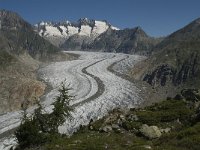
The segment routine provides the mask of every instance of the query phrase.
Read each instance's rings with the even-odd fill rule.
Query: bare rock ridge
[[[141,27],[136,27],[132,29],[116,30],[114,30],[110,29],[105,32],[95,39],[93,43],[87,44],[82,46],[83,49],[86,50],[104,51],[107,52],[120,52],[130,54],[150,55],[151,51],[151,50],[155,45],[161,41],[161,39],[159,39],[153,38],[149,36],[143,31]]]
[[[92,20],[85,18],[83,18],[74,23],[67,21],[55,23],[51,22],[41,22],[35,25],[35,30],[43,37],[48,40],[53,44],[65,50],[82,50],[87,51],[120,52],[132,54],[141,54],[148,55],[151,51],[152,47],[153,47],[163,39],[159,38],[153,38],[149,36],[143,31],[141,27],[137,27],[132,29],[125,29],[121,30],[113,26],[106,21],[100,21]]]
[[[45,86],[42,82],[38,81],[35,73],[38,68],[41,61],[50,61],[52,60],[66,58],[67,56],[61,54],[60,49],[51,44],[36,33],[31,25],[24,20],[16,13],[4,10],[0,10],[0,109],[0,114],[15,110],[21,109],[21,107],[25,105],[32,104],[44,93]]]

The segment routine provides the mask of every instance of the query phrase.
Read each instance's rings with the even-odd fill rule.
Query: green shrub
[[[39,126],[38,125],[38,121],[34,119],[25,118],[24,120],[16,132],[15,135],[21,148],[24,148],[28,146],[35,145],[39,145],[45,142],[47,138],[45,134],[42,133]]]
[[[141,127],[142,123],[140,122],[130,121],[126,121],[122,123],[122,127],[127,130],[139,129]]]

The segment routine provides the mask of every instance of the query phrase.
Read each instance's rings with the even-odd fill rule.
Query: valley
[[[192,16],[188,25],[182,23],[179,28],[175,28],[166,34],[157,35],[157,31],[162,30],[161,26],[150,30],[141,24],[134,24],[134,27],[118,26],[113,25],[107,20],[102,20],[103,17],[90,19],[82,17],[76,21],[77,17],[67,17],[73,21],[66,21],[68,12],[54,15],[64,18],[57,19],[50,15],[46,18],[38,18],[34,21],[25,17],[29,22],[23,19],[18,13],[0,8],[0,150],[21,149],[101,149],[193,149],[199,150],[200,144],[200,89],[200,18]],[[145,25],[149,25],[153,20],[144,19]],[[123,21],[115,20],[126,25],[128,20]],[[148,33],[155,32],[155,35]],[[168,27],[166,23],[162,25]]]

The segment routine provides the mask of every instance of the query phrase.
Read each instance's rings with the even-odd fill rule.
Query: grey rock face
[[[159,44],[154,48],[153,49],[153,54],[147,61],[148,68],[144,76],[143,80],[154,86],[159,86],[157,85],[165,86],[167,82],[171,82],[174,86],[185,84],[187,81],[192,80],[197,82],[195,84],[199,83],[200,79],[200,49],[199,51],[200,43],[200,29],[199,18],[188,25],[181,29],[175,32],[167,37]]]
[[[82,45],[82,49],[85,50],[101,51],[108,52],[121,52],[123,53],[134,54],[149,55],[151,51],[151,50],[156,44],[160,42],[160,39],[157,39],[149,37],[140,27],[135,27],[137,28],[130,29],[118,30],[114,30],[110,29],[108,30],[97,38],[92,43],[84,45]]]

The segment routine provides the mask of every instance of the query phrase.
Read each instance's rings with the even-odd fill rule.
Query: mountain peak
[[[80,18],[78,21],[79,26],[84,25],[94,26],[95,22],[94,20],[91,20],[87,18]]]
[[[26,29],[24,30],[32,28],[32,26],[20,17],[17,13],[9,11],[2,9],[4,10],[0,10],[0,17],[1,25],[1,29],[8,29],[13,30],[22,29]]]

